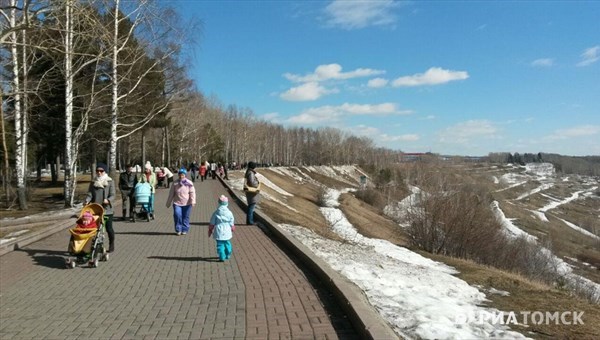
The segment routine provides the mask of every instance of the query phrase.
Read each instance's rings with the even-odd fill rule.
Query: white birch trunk
[[[118,15],[120,3],[120,0],[115,0],[114,25],[112,60],[112,93],[111,116],[111,128],[109,150],[110,154],[109,157],[109,168],[112,176],[114,177],[116,173],[116,159],[118,135],[117,136],[118,113],[118,90],[119,86],[118,77],[118,62],[119,44],[118,37],[119,19]]]
[[[15,103],[14,107],[15,125],[15,138],[16,144],[15,165],[17,184],[17,193],[19,201],[19,208],[23,210],[27,209],[25,179],[25,169],[26,165],[23,157],[26,146],[23,134],[23,119],[20,78],[21,70],[19,61],[17,48],[18,40],[16,31],[11,32],[11,54],[13,66],[13,96]],[[16,8],[17,4],[16,0],[11,0],[10,4],[11,6],[10,27],[15,29],[17,16]]]
[[[23,71],[23,81],[21,86],[23,95],[22,102],[22,114],[21,112],[22,122],[21,126],[22,132],[22,148],[21,148],[23,164],[23,175],[26,179],[28,175],[28,136],[29,130],[28,121],[29,109],[28,86],[28,79],[27,46],[27,32],[24,28],[21,32],[22,36],[22,57],[21,68]],[[23,22],[25,25],[27,13],[23,13]]]
[[[65,100],[65,153],[64,166],[65,170],[64,175],[64,185],[65,207],[72,207],[73,203],[73,180],[71,174],[72,166],[74,162],[74,155],[76,151],[72,138],[73,106],[73,81],[74,81],[72,65],[73,51],[72,10],[72,0],[66,0],[65,23],[65,34],[64,38],[65,56]]]

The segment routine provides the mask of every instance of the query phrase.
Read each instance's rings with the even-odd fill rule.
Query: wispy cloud
[[[392,103],[372,104],[353,104],[345,103],[338,106],[323,106],[314,108],[310,108],[295,116],[291,117],[287,120],[291,123],[300,124],[308,124],[323,123],[338,122],[343,117],[348,116],[371,115],[377,116],[394,115],[405,115],[413,113],[409,110],[399,110],[396,104]]]
[[[451,81],[462,80],[469,78],[467,71],[459,71],[447,70],[437,67],[432,67],[424,73],[417,74],[410,76],[399,77],[392,82],[392,86],[397,87],[410,87],[414,86],[437,85],[447,83]]]
[[[342,66],[338,64],[334,63],[333,64],[319,65],[314,72],[303,76],[289,73],[285,73],[283,76],[287,79],[293,82],[321,82],[329,80],[341,80],[361,77],[365,77],[379,75],[385,73],[385,71],[366,68],[359,68],[355,70],[347,72],[342,72]]]
[[[546,137],[546,139],[557,140],[561,140],[573,138],[590,136],[600,134],[600,126],[596,125],[581,125],[583,126],[578,126],[566,129],[557,130],[552,134]]]
[[[375,78],[368,81],[367,86],[371,88],[381,88],[387,86],[387,85],[389,82],[389,80],[382,78]]]
[[[483,137],[488,138],[496,138],[496,133],[498,132],[498,128],[491,121],[485,120],[470,120],[468,121],[462,122],[452,126],[448,127],[439,133],[439,141],[445,143],[449,143],[466,144],[470,142],[474,139]]]
[[[331,3],[325,8],[326,22],[329,27],[338,27],[349,30],[364,28],[370,26],[384,26],[393,27],[397,19],[394,12],[400,7],[400,3],[392,0],[376,1],[350,1],[336,0]]]
[[[280,116],[278,112],[270,112],[272,113],[267,113],[260,116],[260,118],[261,118],[268,121],[275,121],[279,120]]]
[[[532,62],[531,65],[531,66],[536,67],[550,67],[554,65],[554,59],[550,58],[540,58],[542,59],[537,59]]]
[[[358,125],[348,129],[352,133],[361,136],[368,137],[376,141],[385,143],[394,142],[414,142],[420,140],[420,135],[416,134],[391,135],[384,133],[378,128],[364,125]]]
[[[581,59],[582,59],[577,65],[577,66],[582,67],[590,65],[596,62],[600,59],[600,45],[596,45],[596,46],[588,48],[581,54]]]
[[[291,88],[285,92],[280,95],[280,98],[287,101],[311,101],[316,100],[325,95],[333,93],[337,93],[340,91],[336,89],[328,89],[321,85],[316,82],[308,82],[296,87]]]

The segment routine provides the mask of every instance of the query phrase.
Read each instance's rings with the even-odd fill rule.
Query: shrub
[[[317,205],[320,207],[327,207],[328,195],[328,188],[324,186],[320,186],[317,195]]]
[[[386,206],[387,202],[385,197],[379,190],[370,188],[365,189],[356,191],[355,194],[356,197],[366,203],[378,209],[382,210]]]

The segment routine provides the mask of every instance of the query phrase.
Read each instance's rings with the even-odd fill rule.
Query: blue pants
[[[219,260],[223,261],[230,258],[232,252],[232,248],[231,241],[229,240],[216,240],[216,244],[217,252],[219,259]]]
[[[147,211],[152,214],[154,213],[154,193],[153,193],[150,195],[149,202],[147,205],[148,208]]]
[[[190,205],[184,206],[180,206],[173,204],[174,214],[173,213],[174,220],[175,232],[183,232],[188,233],[190,226],[190,217],[192,206]]]
[[[250,225],[253,224],[254,224],[254,212],[256,205],[256,203],[252,203],[254,204],[249,204],[248,207],[247,213],[246,224]]]

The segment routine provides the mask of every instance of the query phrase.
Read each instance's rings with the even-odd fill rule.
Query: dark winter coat
[[[135,187],[137,183],[137,178],[136,174],[132,172],[128,173],[124,172],[120,174],[119,179],[119,187],[121,191],[126,191],[131,192]]]
[[[248,169],[245,174],[245,182],[246,186],[258,188],[259,184],[259,182],[257,178],[255,170],[251,169]],[[252,192],[246,191],[246,196],[248,205],[249,204],[255,204],[259,202],[260,194],[257,192]]]

